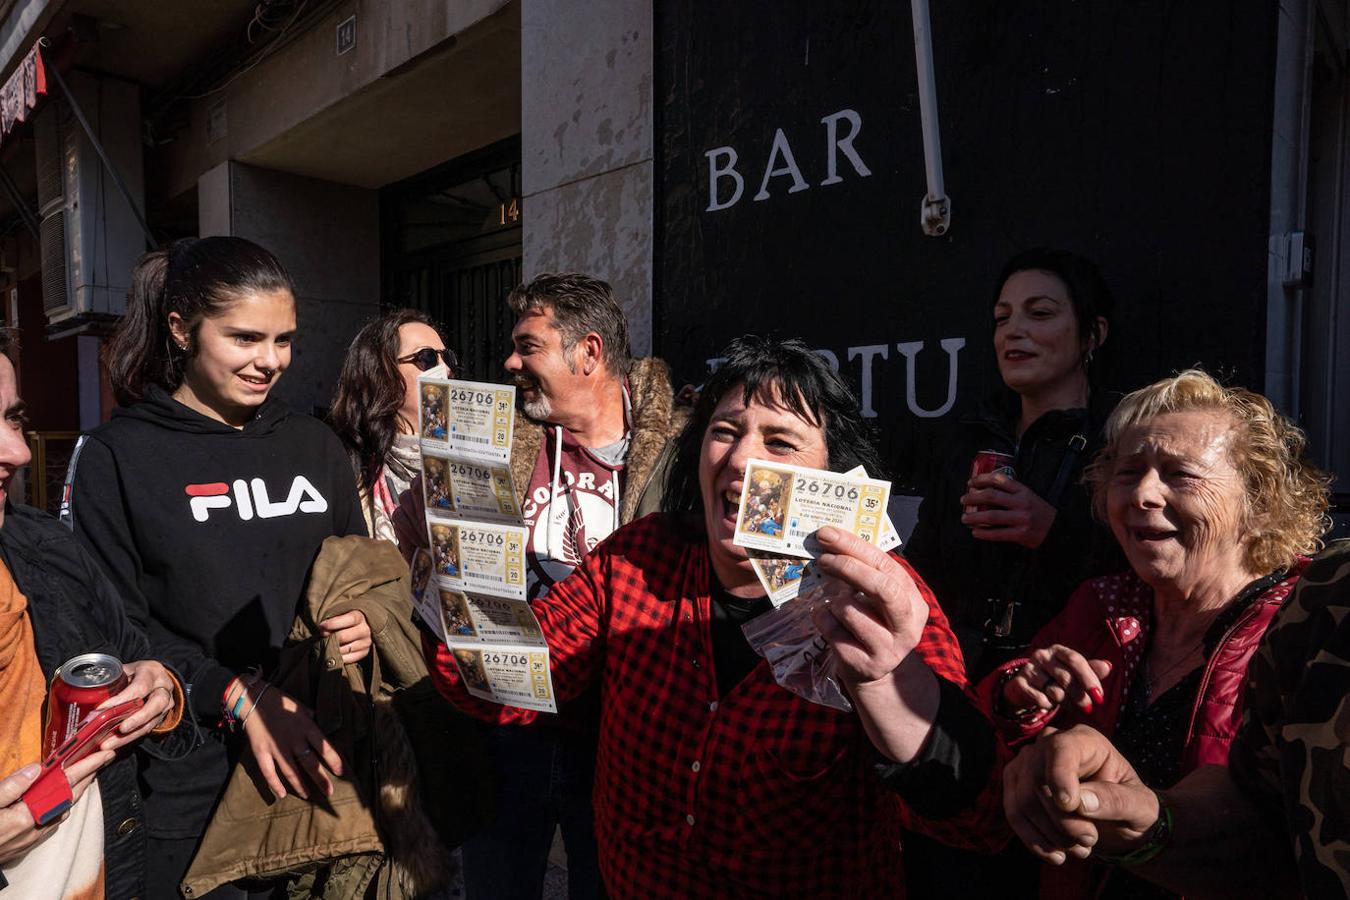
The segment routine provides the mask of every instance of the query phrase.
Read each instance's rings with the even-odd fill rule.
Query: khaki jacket
[[[446,876],[444,851],[418,800],[416,760],[391,698],[398,692],[430,685],[412,612],[408,568],[392,543],[350,535],[326,539],[311,571],[307,595],[284,649],[272,684],[311,707],[320,728],[348,762],[349,776],[335,779],[331,798],[306,800],[290,794],[276,802],[259,777],[247,746],[212,817],[181,889],[191,899],[236,879],[292,876],[292,888],[328,898],[364,896],[409,897],[427,894]],[[318,637],[315,623],[354,609],[363,612],[370,626],[375,647],[365,662],[343,666],[336,636]]]

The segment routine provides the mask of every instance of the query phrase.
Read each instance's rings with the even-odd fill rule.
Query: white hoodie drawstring
[[[562,443],[562,429],[560,425],[555,425],[555,453],[551,486],[550,505],[547,519],[545,549],[547,554],[551,557],[553,553],[552,534],[553,521],[556,517],[556,503],[559,496],[560,486],[561,457]]]

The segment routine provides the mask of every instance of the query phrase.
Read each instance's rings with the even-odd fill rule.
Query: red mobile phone
[[[144,703],[144,699],[140,698],[112,707],[92,711],[81,721],[76,734],[72,735],[43,761],[43,768],[72,765],[91,753],[120,723],[140,709]]]
[[[116,706],[93,711],[82,720],[77,731],[44,760],[39,775],[25,792],[22,798],[39,826],[45,825],[63,814],[71,804],[70,784],[62,770],[89,755],[122,722],[143,706],[145,699],[139,698]]]

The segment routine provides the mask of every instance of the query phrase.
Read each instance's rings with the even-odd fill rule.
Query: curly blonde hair
[[[1329,477],[1304,459],[1306,440],[1303,431],[1278,412],[1266,397],[1246,389],[1225,387],[1201,369],[1189,369],[1131,393],[1124,397],[1105,423],[1105,446],[1083,475],[1092,492],[1094,513],[1106,521],[1106,494],[1122,435],[1131,427],[1165,413],[1210,410],[1228,415],[1234,423],[1236,438],[1230,444],[1230,460],[1244,480],[1247,507],[1244,561],[1252,572],[1269,573],[1289,568],[1297,556],[1315,553],[1331,523],[1327,517]]]

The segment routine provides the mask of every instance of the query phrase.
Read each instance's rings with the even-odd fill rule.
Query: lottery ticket
[[[774,606],[779,606],[809,590],[821,581],[823,576],[816,572],[810,560],[746,548],[751,565]]]
[[[524,553],[526,530],[523,526],[456,519],[444,519],[428,512],[427,521],[434,574],[437,584],[450,589],[518,600],[526,600]]]
[[[515,391],[514,386],[453,380],[424,375],[419,377],[419,430],[423,451],[447,453],[466,458],[503,464],[508,463],[513,436]]]
[[[527,645],[490,645],[466,646],[452,643],[451,651],[465,687],[471,695],[493,702],[524,708],[552,712],[557,712],[549,666],[549,653],[546,647]]]
[[[883,514],[881,530],[877,545],[882,551],[888,551],[900,545],[902,542],[888,514]],[[860,465],[846,473],[849,477],[868,478],[867,472],[864,467]]]
[[[438,586],[439,614],[443,620],[448,644],[517,643],[543,647],[545,643],[538,621],[528,602],[459,592]]]
[[[750,460],[747,464],[734,538],[735,545],[796,557],[815,558],[819,548],[812,535],[822,526],[829,525],[844,529],[873,544],[878,544],[890,490],[890,482],[758,460]]]
[[[422,622],[444,639],[444,633],[440,621],[440,616],[435,607],[432,573],[432,556],[426,549],[417,548],[410,564],[411,576],[411,589],[414,608]]]
[[[510,468],[505,465],[495,465],[422,452],[423,484],[427,513],[508,522],[520,522],[520,511]]]

